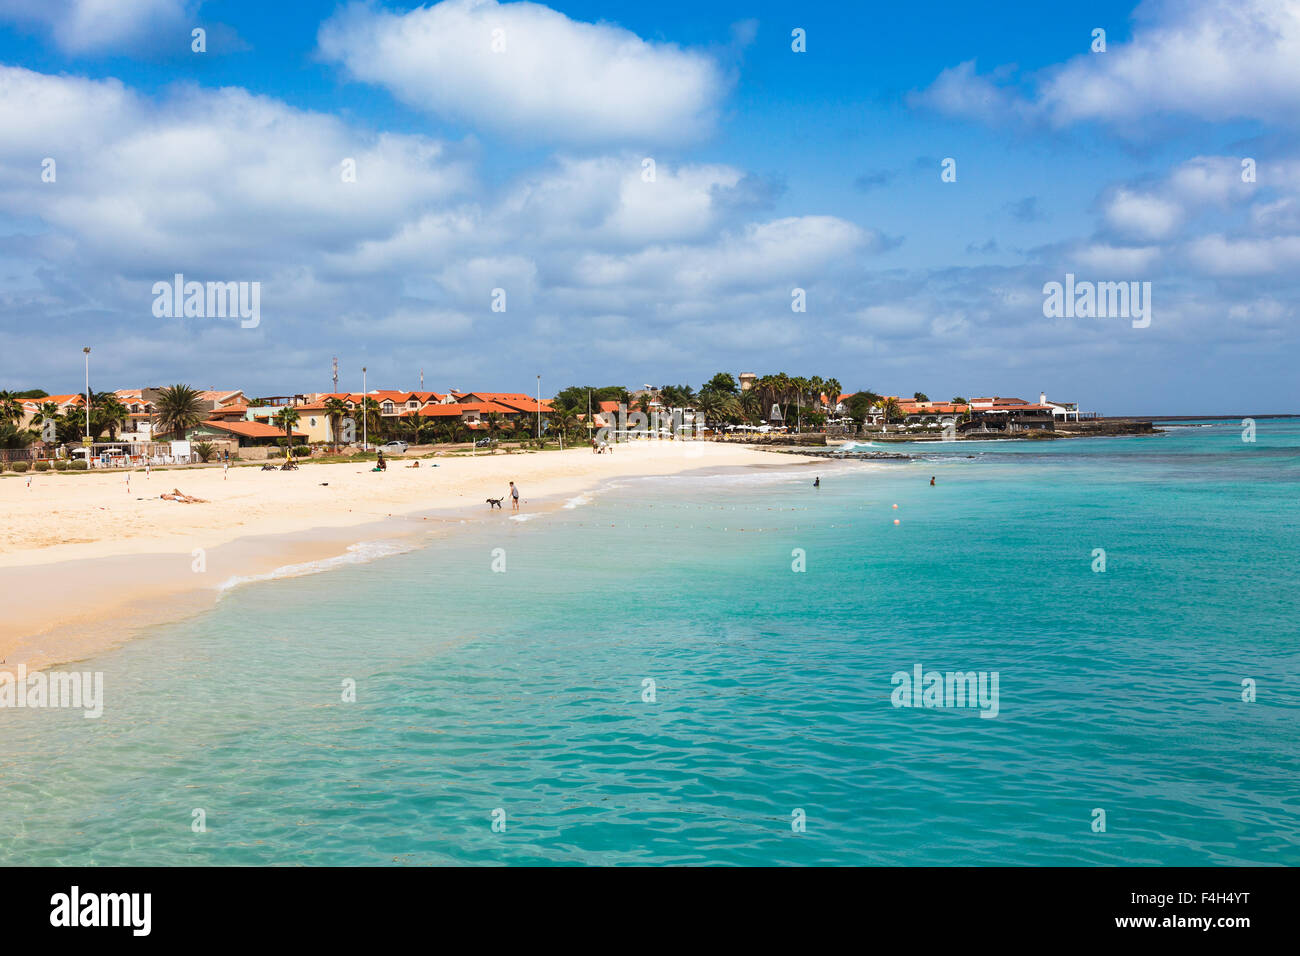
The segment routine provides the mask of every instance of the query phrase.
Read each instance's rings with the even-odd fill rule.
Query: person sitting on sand
[[[160,495],[161,500],[176,501],[183,503],[206,503],[206,499],[203,499],[186,495],[180,492],[178,488],[173,488],[172,493],[164,493]]]
[[[419,460],[416,460],[407,466],[409,468],[419,468],[420,464]]]

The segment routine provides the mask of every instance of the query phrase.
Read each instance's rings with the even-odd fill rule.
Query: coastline
[[[38,475],[31,486],[13,477],[0,482],[0,506],[7,516],[0,544],[0,579],[9,593],[24,596],[0,622],[0,670],[11,672],[21,663],[31,670],[80,660],[124,643],[146,628],[187,617],[212,606],[232,581],[261,579],[300,566],[317,569],[321,562],[349,563],[426,545],[470,521],[511,519],[508,496],[501,511],[488,506],[484,498],[508,495],[508,480],[515,480],[521,489],[522,512],[555,511],[567,499],[614,479],[679,475],[722,468],[786,468],[801,462],[752,448],[702,443],[649,443],[620,446],[613,455],[593,455],[589,449],[444,458],[422,460],[418,469],[396,458],[385,473],[373,473],[364,463],[306,464],[297,472],[264,472],[254,467],[157,472],[147,479],[134,471],[128,494],[124,472],[83,475]],[[206,501],[194,505],[165,501],[158,496],[174,487]]]

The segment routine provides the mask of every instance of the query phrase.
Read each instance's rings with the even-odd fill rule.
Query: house
[[[898,405],[905,422],[911,424],[929,422],[941,424],[948,422],[956,422],[970,410],[970,405],[961,403],[940,402],[909,400],[899,400]]]
[[[212,420],[201,423],[187,430],[186,438],[192,441],[236,441],[240,447],[275,445],[286,436],[284,431],[264,422],[252,421],[232,421]],[[291,434],[295,444],[307,442],[307,433],[294,430]]]
[[[1032,404],[1018,398],[992,397],[970,399],[970,420],[959,427],[962,432],[1012,432],[1026,430],[1054,430],[1055,419],[1052,406],[1045,404]]]
[[[39,414],[42,407],[47,404],[55,404],[59,415],[63,415],[73,408],[84,408],[85,402],[85,396],[79,393],[64,395],[52,395],[41,398],[20,400],[20,405],[23,417],[19,424],[23,428],[32,427],[32,423]]]
[[[1078,402],[1065,402],[1057,401],[1049,402],[1045,392],[1040,392],[1039,404],[1052,407],[1054,419],[1058,421],[1079,421],[1080,417]]]

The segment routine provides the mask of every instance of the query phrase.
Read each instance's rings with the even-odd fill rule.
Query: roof
[[[620,402],[607,400],[598,402],[597,407],[600,412],[614,412],[618,410]]]
[[[202,400],[207,401],[220,402],[225,399],[235,396],[242,396],[242,390],[206,390],[198,393],[198,397]]]
[[[521,410],[492,401],[480,401],[478,402],[461,402],[449,407],[457,408],[467,411],[477,411],[483,414],[514,414]]]
[[[262,422],[229,422],[210,420],[201,423],[199,427],[210,427],[244,437],[257,438],[269,437],[273,438],[284,437],[284,430]],[[307,438],[306,433],[293,431],[291,435],[295,437]]]
[[[460,404],[442,404],[430,403],[417,410],[409,410],[401,417],[407,417],[411,415],[418,415],[422,417],[458,418],[467,410],[465,406]]]

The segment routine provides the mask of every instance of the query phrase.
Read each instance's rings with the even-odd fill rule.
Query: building
[[[1080,418],[1078,402],[1049,402],[1045,392],[1040,392],[1039,404],[1052,407],[1054,420],[1064,422],[1073,421],[1077,422]]]
[[[995,397],[991,398],[974,398],[970,400],[970,420],[959,427],[962,433],[1014,432],[1028,430],[1054,430],[1055,419],[1052,406],[1045,404],[1032,404],[1018,398]]]
[[[239,447],[277,445],[285,436],[284,430],[263,422],[240,420],[210,420],[186,430],[186,438],[191,441],[235,441]],[[306,444],[308,434],[295,430],[291,432],[294,444]]]

